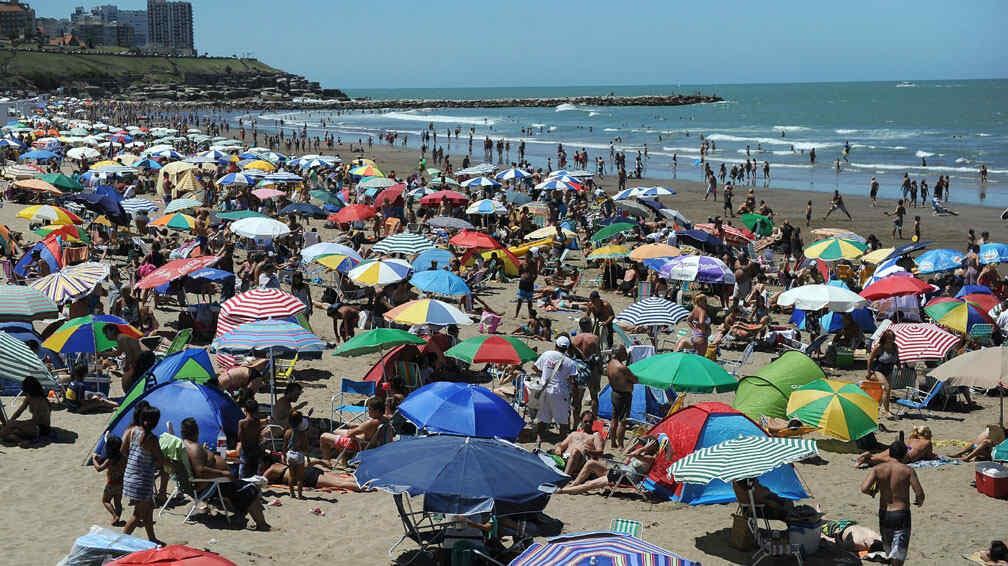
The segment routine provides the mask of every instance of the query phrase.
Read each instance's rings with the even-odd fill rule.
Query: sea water
[[[577,149],[589,151],[589,169],[594,170],[596,155],[605,157],[608,183],[615,185],[609,147],[626,152],[628,169],[646,146],[645,175],[655,178],[701,180],[700,145],[704,137],[717,148],[706,156],[713,169],[750,159],[771,164],[771,186],[866,195],[871,176],[879,178],[881,197],[896,198],[904,172],[917,180],[926,179],[932,190],[939,174],[951,176],[951,202],[1008,207],[1008,80],[950,80],[942,81],[716,85],[692,85],[349,90],[349,96],[379,99],[472,99],[692,93],[717,94],[724,102],[672,107],[597,107],[568,104],[545,108],[444,108],[417,110],[253,112],[258,128],[272,130],[282,123],[287,131],[306,124],[313,137],[324,129],[348,142],[373,136],[376,144],[382,132],[393,131],[406,135],[409,147],[418,147],[420,131],[433,126],[437,139],[457,169],[467,148],[469,129],[473,129],[473,164],[483,161],[482,138],[511,140],[510,161],[516,161],[518,141],[526,141],[526,158],[536,167],[545,167],[549,156],[555,169],[557,145],[564,144],[569,160]],[[980,184],[978,170],[983,163],[989,171],[988,183]],[[463,131],[459,139],[446,137],[447,129]],[[815,148],[817,161],[813,166],[808,153]],[[845,143],[851,150],[844,160]],[[834,164],[841,159],[839,173]]]

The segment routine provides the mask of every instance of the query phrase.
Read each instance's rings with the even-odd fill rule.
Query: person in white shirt
[[[569,337],[562,335],[555,340],[556,349],[547,351],[540,355],[534,365],[541,373],[539,384],[542,390],[538,393],[540,406],[536,416],[537,439],[541,442],[544,431],[549,423],[555,422],[559,425],[561,437],[566,437],[570,429],[569,424],[571,400],[571,379],[577,371],[574,361],[565,354],[572,345]]]

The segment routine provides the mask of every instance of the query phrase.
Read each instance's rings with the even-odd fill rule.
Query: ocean
[[[390,131],[406,134],[409,147],[418,147],[420,130],[432,126],[457,168],[468,147],[468,129],[474,129],[473,163],[481,162],[483,137],[511,140],[510,160],[517,160],[517,141],[526,140],[526,157],[536,167],[557,166],[556,147],[562,143],[571,157],[576,150],[587,149],[591,165],[599,154],[608,160],[611,146],[627,153],[627,167],[632,167],[637,152],[647,148],[645,175],[653,178],[702,180],[699,148],[703,136],[717,147],[707,157],[715,171],[723,161],[729,167],[748,158],[770,162],[773,187],[866,195],[872,175],[880,180],[880,197],[897,198],[904,173],[933,187],[938,175],[950,175],[950,202],[1008,208],[1008,80],[927,81],[721,85],[682,85],[348,90],[349,96],[379,99],[433,98],[460,99],[692,93],[717,94],[724,102],[676,107],[599,107],[564,105],[554,108],[486,108],[368,111],[325,111],[255,112],[244,117],[255,117],[259,129],[306,127],[316,136],[323,128],[349,142]],[[461,128],[463,136],[448,143],[447,129]],[[988,167],[989,180],[981,185],[978,172],[981,163]],[[606,164],[609,183],[615,185],[611,163]],[[816,148],[816,164],[810,164],[809,150]],[[841,156],[846,143],[851,149],[846,161]],[[842,159],[839,173],[834,165],[837,158]]]

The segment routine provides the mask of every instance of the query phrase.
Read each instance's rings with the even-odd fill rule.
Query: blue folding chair
[[[333,428],[337,427],[337,422],[341,424],[351,424],[363,420],[367,414],[366,406],[355,404],[347,404],[345,395],[356,395],[368,398],[374,396],[376,392],[376,382],[350,380],[342,377],[340,385],[340,391],[338,395],[333,395],[331,399],[331,419]],[[344,414],[351,416],[349,421],[344,421]]]
[[[915,410],[924,417],[924,411],[940,392],[943,385],[943,381],[936,381],[930,390],[926,392],[917,388],[907,387],[907,398],[895,400],[900,407],[901,411],[896,417],[900,417],[909,410]]]

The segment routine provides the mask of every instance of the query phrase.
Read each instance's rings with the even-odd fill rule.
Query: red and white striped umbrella
[[[724,239],[730,242],[740,244],[746,244],[757,239],[755,234],[743,227],[725,225],[721,225],[724,232]],[[722,237],[713,223],[702,223],[700,224],[695,224],[693,228],[698,229],[718,237]]]
[[[961,341],[960,337],[946,331],[934,324],[928,323],[898,323],[891,326],[896,338],[900,362],[906,363],[920,360],[935,359],[941,359],[954,347]]]
[[[305,310],[305,305],[296,297],[286,292],[276,289],[253,289],[239,294],[224,302],[221,306],[215,338],[219,337],[244,323],[267,319],[284,319],[295,316]],[[223,370],[235,366],[235,358],[226,354],[218,354],[217,358],[218,364]]]

